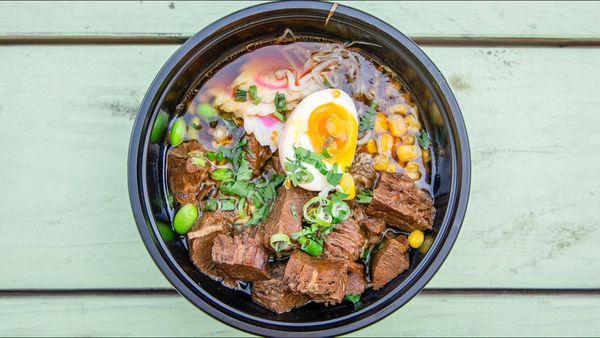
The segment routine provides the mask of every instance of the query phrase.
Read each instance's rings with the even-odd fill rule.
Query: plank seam
[[[163,35],[132,35],[128,36],[110,35],[81,36],[39,35],[10,35],[0,36],[0,45],[113,45],[176,44],[183,44],[190,36],[162,34]],[[546,38],[492,37],[427,37],[415,36],[411,38],[418,44],[424,46],[482,47],[540,47],[559,48],[574,47],[578,48],[593,47],[600,47],[600,38]]]
[[[173,289],[60,289],[56,290],[50,289],[42,289],[20,290],[17,289],[13,290],[4,290],[0,291],[0,298],[19,297],[34,297],[53,296],[58,297],[81,296],[122,296],[126,297],[145,296],[174,296],[179,294]],[[434,289],[425,289],[420,292],[421,295],[436,296],[489,296],[493,295],[522,296],[595,296],[600,297],[600,289],[498,289],[450,289],[436,288]]]

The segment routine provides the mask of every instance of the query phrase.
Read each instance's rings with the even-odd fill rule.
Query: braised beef
[[[197,195],[201,192],[207,190],[204,183],[208,175],[208,166],[200,166],[201,160],[197,159],[204,156],[205,150],[198,141],[194,140],[183,143],[179,146],[170,150],[168,154],[167,163],[167,167],[170,190],[177,201],[182,205],[190,203],[196,203],[199,199]]]
[[[271,270],[271,279],[253,282],[252,293],[252,299],[257,303],[262,306],[279,314],[285,313],[295,308],[303,306],[310,301],[309,297],[299,293],[295,293],[290,290],[288,286],[283,280],[285,269],[285,264],[276,264]]]
[[[399,235],[397,238],[385,238],[373,258],[372,273],[373,289],[376,290],[380,289],[409,267],[409,257],[408,252],[409,246],[407,238]]]
[[[359,223],[361,227],[367,235],[368,240],[370,244],[374,244],[380,241],[382,235],[386,228],[385,222],[381,219],[369,217],[362,220]]]
[[[288,235],[291,239],[292,234],[301,230],[302,228],[301,224],[303,207],[305,203],[313,197],[313,193],[298,187],[291,186],[289,190],[284,187],[279,188],[278,195],[272,207],[269,215],[263,226],[265,235],[263,239],[263,243],[269,250],[274,251],[270,244],[270,237],[275,234],[279,233]]]
[[[424,231],[432,229],[433,218],[435,213],[432,199],[429,194],[417,188],[414,182],[407,176],[403,174],[395,174],[384,172],[381,176],[379,183],[373,192],[373,198],[366,210],[367,215],[384,220],[388,224],[405,231],[410,232],[416,229]]]
[[[252,229],[232,235],[220,234],[216,236],[212,250],[212,260],[215,266],[221,273],[235,279],[245,281],[251,281],[264,280],[269,278],[269,256],[262,244],[262,238],[261,233]]]
[[[284,281],[293,292],[301,293],[307,295],[317,303],[324,303],[327,305],[335,304],[341,302],[344,298],[348,281],[347,269],[348,265],[347,261],[341,260],[318,258],[312,257],[300,251],[296,251],[292,253],[286,267],[284,277]]]
[[[203,273],[211,278],[219,281],[224,279],[225,275],[216,269],[212,261],[211,253],[215,237],[220,234],[226,234],[230,233],[233,222],[237,216],[232,212],[215,211],[204,213],[194,227],[187,233],[189,249],[189,256],[194,265]],[[224,281],[227,286],[234,287],[238,286],[234,279],[226,277]]]
[[[346,290],[346,295],[359,295],[363,293],[367,285],[365,270],[365,266],[363,264],[355,262],[348,262],[348,282]]]
[[[373,165],[374,161],[371,155],[367,153],[361,153],[356,156],[349,170],[350,174],[353,176],[357,192],[358,191],[368,189],[372,189],[374,185],[377,175]]]
[[[247,151],[246,159],[248,160],[250,168],[251,168],[254,176],[258,176],[261,174],[261,170],[267,161],[271,158],[272,154],[271,149],[267,146],[261,146],[259,142],[256,139],[253,134],[246,134],[245,137],[247,143],[246,147]]]
[[[324,238],[324,244],[323,257],[328,258],[338,258],[353,261],[359,259],[362,250],[365,243],[365,239],[361,233],[360,227],[357,221],[352,216],[345,221],[337,225],[334,231],[333,231]]]

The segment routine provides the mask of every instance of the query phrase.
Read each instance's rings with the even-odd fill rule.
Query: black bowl
[[[160,71],[151,85],[143,101],[134,125],[129,152],[128,171],[129,191],[133,211],[142,239],[155,262],[177,291],[198,307],[212,316],[232,326],[256,334],[270,336],[327,336],[343,334],[366,326],[383,318],[399,308],[419,292],[432,277],[445,259],[457,237],[466,210],[470,181],[470,156],[466,131],[459,107],[446,81],[434,64],[414,42],[383,21],[357,10],[339,5],[326,26],[325,21],[332,7],[332,3],[299,1],[262,4],[239,11],[219,20],[192,37],[177,50]],[[390,67],[405,80],[420,106],[422,118],[432,138],[434,149],[434,195],[437,211],[434,222],[433,243],[426,254],[415,253],[411,259],[411,266],[407,271],[379,291],[367,291],[362,299],[363,307],[357,310],[348,302],[336,306],[326,307],[312,304],[283,315],[277,315],[253,303],[247,294],[228,289],[199,273],[190,261],[182,241],[167,243],[162,239],[157,227],[160,222],[169,223],[170,210],[166,201],[165,169],[164,156],[167,146],[150,135],[158,115],[173,117],[179,105],[191,96],[202,75],[228,57],[252,43],[279,36],[288,27],[298,36],[309,36],[344,42],[358,40],[376,44],[360,46],[365,52]]]

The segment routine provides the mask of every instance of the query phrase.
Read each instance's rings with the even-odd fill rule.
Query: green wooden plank
[[[600,299],[596,296],[568,296],[516,295],[489,294],[485,295],[419,295],[405,306],[380,322],[350,335],[353,336],[385,337],[412,336],[596,336],[600,334],[600,314],[597,310],[600,305]],[[5,336],[218,336],[228,337],[247,335],[208,316],[179,296],[93,296],[59,297],[46,296],[42,297],[0,297],[0,314],[4,321],[0,328],[0,335]],[[535,320],[530,316],[535,313]]]
[[[53,288],[138,288],[169,286],[150,260],[140,240],[130,212],[126,183],[126,158],[131,125],[139,103],[154,75],[177,46],[6,46],[0,48],[0,74],[11,81],[0,81],[0,121],[5,128],[0,147],[5,152],[0,158],[0,225],[3,231],[0,241],[2,289]],[[591,268],[600,260],[600,215],[594,212],[600,201],[600,176],[593,174],[600,164],[597,155],[600,145],[597,81],[600,76],[600,49],[426,48],[428,52],[449,80],[462,107],[469,132],[473,156],[473,174],[471,200],[462,232],[450,257],[429,286],[441,288],[600,288],[600,270]]]
[[[600,4],[592,2],[521,2],[517,4],[510,2],[355,2],[349,5],[368,12],[385,20],[412,37],[514,37],[537,38],[600,38],[600,29],[596,19],[600,16]],[[39,2],[0,2],[0,36],[117,36],[167,36],[186,37],[196,32],[212,21],[239,9],[249,6],[253,2],[182,2],[178,1],[146,2],[57,2],[47,3]]]

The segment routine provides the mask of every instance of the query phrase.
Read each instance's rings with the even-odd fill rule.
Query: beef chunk
[[[271,279],[263,281],[258,281],[253,283],[252,294],[252,299],[257,303],[262,306],[279,314],[284,313],[296,308],[304,305],[311,300],[308,296],[298,293],[292,292],[283,280],[285,269],[285,264],[276,264],[271,271]]]
[[[261,174],[261,170],[267,161],[271,158],[272,154],[271,149],[267,146],[261,146],[259,142],[256,139],[253,134],[246,134],[245,138],[247,142],[247,152],[246,159],[248,160],[250,168],[251,168],[254,176],[258,176]]]
[[[267,252],[261,243],[262,237],[259,232],[247,230],[241,233],[230,236],[223,234],[217,235],[212,250],[212,260],[217,269],[225,275],[238,280],[247,281],[251,281],[264,280],[269,278],[269,267],[268,263],[269,257]]]
[[[328,258],[338,258],[353,261],[359,259],[362,250],[365,243],[365,239],[361,233],[360,227],[357,221],[352,216],[345,221],[337,225],[334,231],[324,237],[324,244],[323,257]]]
[[[303,207],[305,203],[313,197],[313,193],[298,187],[291,187],[288,189],[281,187],[278,192],[278,196],[272,207],[269,215],[263,226],[265,235],[263,239],[263,243],[269,250],[273,250],[269,242],[272,235],[279,233],[288,235],[291,239],[292,234],[302,229],[301,223]],[[294,216],[293,210],[295,210],[296,216]]]
[[[371,155],[367,153],[359,153],[351,166],[349,170],[354,179],[357,191],[373,188],[377,175],[373,165],[373,159]]]
[[[208,175],[208,166],[200,166],[198,160],[194,158],[203,155],[205,151],[201,144],[197,140],[186,142],[175,148],[173,148],[168,152],[167,165],[168,177],[170,190],[178,202],[182,205],[190,203],[196,203],[199,192],[203,190],[203,185]]]
[[[373,258],[372,272],[373,284],[373,289],[376,290],[380,289],[409,267],[409,257],[408,252],[409,246],[407,238],[400,236],[396,238],[386,238],[379,249],[375,254]]]
[[[312,257],[300,251],[295,251],[290,257],[285,270],[284,279],[290,289],[294,292],[301,293],[307,295],[318,303],[324,303],[327,305],[339,303],[343,300],[348,282],[347,268],[348,264],[347,261],[319,258]]]
[[[382,235],[386,228],[385,221],[375,218],[366,218],[359,222],[360,225],[367,235],[369,240],[369,244],[374,244],[380,241]]]
[[[410,232],[416,229],[424,231],[432,229],[433,218],[435,213],[432,200],[429,194],[417,188],[415,184],[408,176],[401,174],[394,174],[383,172],[378,186],[374,189],[372,202],[368,206],[366,211],[367,215],[384,220],[388,224],[405,231]]]
[[[232,212],[226,212],[216,211],[203,214],[198,222],[187,235],[189,247],[189,255],[191,260],[200,271],[211,278],[219,281],[224,279],[225,284],[231,287],[236,287],[237,283],[232,278],[225,278],[225,275],[216,269],[212,261],[211,253],[215,237],[220,234],[228,234],[231,230],[231,225],[236,218],[236,214]]]
[[[367,283],[365,275],[365,267],[363,264],[355,262],[348,262],[348,284],[346,290],[346,295],[359,295],[363,293],[366,287]]]

